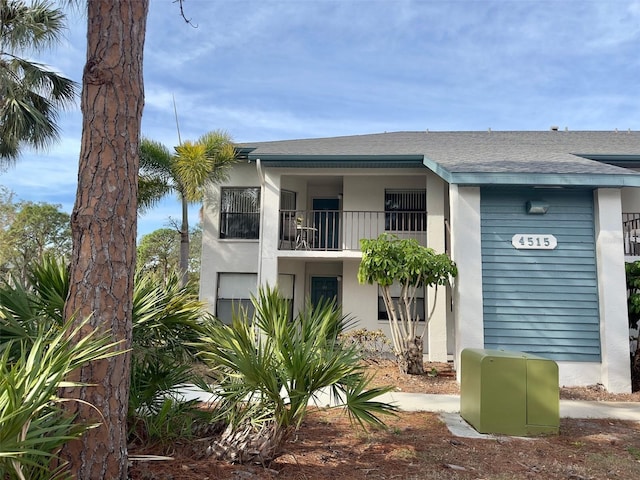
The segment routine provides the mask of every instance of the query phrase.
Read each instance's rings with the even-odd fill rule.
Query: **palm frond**
[[[41,324],[37,335],[30,341],[15,341],[19,351],[18,357],[10,357],[11,348],[4,349],[0,357],[0,431],[0,472],[3,478],[13,478],[46,479],[67,477],[63,469],[51,473],[50,464],[60,447],[69,440],[76,438],[93,425],[80,425],[73,423],[73,418],[66,417],[60,406],[62,400],[57,396],[60,387],[80,385],[67,380],[69,373],[91,361],[110,357],[119,354],[107,333],[99,334],[95,331],[87,333],[78,342],[71,339],[88,324],[88,319],[74,328],[72,318],[60,329],[47,329]]]
[[[172,171],[173,156],[169,149],[161,143],[144,137],[140,140],[140,168],[142,172],[148,172],[149,175],[158,176],[165,179],[171,179]]]
[[[176,148],[175,167],[175,173],[182,187],[185,198],[190,202],[198,202],[202,200],[206,187],[214,183],[220,182],[226,179],[232,165],[237,161],[235,149],[230,136],[225,132],[217,130],[202,135],[197,142],[185,142]]]
[[[39,312],[52,319],[59,325],[63,325],[64,306],[69,290],[69,270],[64,260],[50,255],[45,255],[40,262],[35,262],[31,264],[27,274],[29,283],[35,294],[34,300]]]
[[[367,389],[370,379],[366,378],[360,363],[360,356],[355,346],[345,346],[337,338],[350,320],[341,315],[333,302],[323,302],[317,306],[308,305],[293,321],[289,321],[287,300],[281,297],[276,289],[266,286],[253,299],[255,315],[250,320],[244,310],[234,315],[231,325],[225,325],[217,321],[205,325],[202,337],[197,345],[204,362],[213,369],[218,381],[214,391],[223,400],[218,406],[227,416],[231,429],[220,441],[237,442],[252,432],[256,435],[273,435],[274,442],[287,440],[287,433],[301,425],[310,402],[322,391],[330,390],[340,406],[348,410],[353,421],[361,425],[382,423],[380,415],[394,412],[394,407],[374,400],[378,395],[390,389]],[[250,441],[237,443],[231,452],[243,445],[255,445],[263,441],[255,438]],[[226,452],[225,447],[215,451]],[[245,457],[235,452],[238,458]]]
[[[59,41],[63,32],[66,28],[66,17],[62,9],[56,8],[49,1],[43,0],[37,0],[29,3],[19,1],[4,1],[0,13],[3,26],[2,39],[5,46],[12,51],[34,50],[38,51],[49,47]]]
[[[75,97],[77,86],[75,82],[47,69],[44,65],[16,58],[2,64],[0,71],[1,96],[3,100],[0,106],[0,155],[6,159],[14,159],[19,154],[20,144],[24,143],[36,149],[44,149],[59,138],[58,117],[58,110],[71,104]]]
[[[176,190],[176,185],[173,179],[173,156],[167,147],[159,142],[142,137],[140,144],[140,164],[138,190],[138,201],[140,212],[144,212],[155,206],[160,200],[170,193]]]

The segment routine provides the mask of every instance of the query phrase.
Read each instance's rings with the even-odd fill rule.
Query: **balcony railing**
[[[623,232],[625,256],[640,256],[640,213],[623,213]]]
[[[360,250],[360,239],[367,238],[375,238],[384,232],[396,235],[400,238],[414,238],[422,245],[426,246],[427,234],[427,214],[423,211],[395,211],[391,212],[371,211],[308,210],[307,210],[280,210],[280,225],[279,250],[303,250],[326,251]]]

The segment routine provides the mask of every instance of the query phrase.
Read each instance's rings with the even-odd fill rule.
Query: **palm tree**
[[[181,235],[180,256],[180,270],[183,285],[187,283],[188,277],[189,235],[188,204],[201,202],[207,187],[226,179],[230,167],[236,160],[236,153],[230,136],[223,131],[217,130],[202,135],[196,142],[187,141],[174,148],[175,152],[171,153],[167,147],[158,142],[142,138],[140,148],[140,168],[138,200],[140,211],[150,208],[169,193],[176,192],[181,202],[182,210],[182,221],[179,230]]]
[[[29,5],[19,0],[0,0],[0,163],[9,163],[18,158],[22,144],[38,149],[45,148],[59,137],[59,130],[57,126],[58,110],[72,104],[76,94],[76,83],[49,69],[46,65],[29,60],[20,55],[33,51],[37,52],[48,48],[58,41],[65,26],[65,16],[62,10],[53,7],[50,2],[43,0],[35,0]]]

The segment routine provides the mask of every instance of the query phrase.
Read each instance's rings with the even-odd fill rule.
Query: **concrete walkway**
[[[560,400],[560,418],[585,418],[614,419],[640,421],[640,402],[611,402],[568,400]],[[378,397],[377,400],[396,404],[402,411],[426,411],[444,413],[460,413],[460,397],[456,395],[424,394],[401,392],[391,392]]]
[[[441,418],[445,423],[449,431],[457,437],[472,438],[503,438],[503,435],[484,434],[478,432],[460,416],[460,397],[456,395],[424,394],[400,392],[392,392],[378,397],[379,400],[397,405],[402,411],[426,411],[439,413]],[[614,419],[635,421],[640,422],[640,403],[632,402],[600,402],[590,401],[560,400],[560,417],[564,418],[603,419]],[[530,439],[536,437],[521,437]]]
[[[503,438],[503,435],[484,434],[478,432],[460,416],[460,395],[425,394],[402,392],[391,392],[375,398],[377,400],[395,405],[402,411],[415,412],[422,411],[438,413],[453,436],[468,438]],[[590,401],[560,400],[560,417],[564,418],[601,419],[616,419],[640,422],[640,402],[610,402]],[[196,399],[202,402],[210,402],[215,401],[215,395],[203,391],[190,384],[180,391],[184,399],[192,400]],[[313,402],[317,406],[328,406],[335,403],[327,392],[319,392]],[[536,437],[520,437],[530,439]]]
[[[581,418],[614,419],[636,421],[640,422],[640,402],[608,402],[594,401],[560,400],[560,418]],[[377,397],[376,400],[394,404],[402,411],[425,411],[450,414],[456,414],[460,412],[460,395],[425,394],[402,392],[392,392]],[[180,391],[184,399],[197,399],[203,402],[213,401],[214,396],[191,385]],[[328,394],[319,393],[314,404],[320,406],[326,406],[332,403]]]

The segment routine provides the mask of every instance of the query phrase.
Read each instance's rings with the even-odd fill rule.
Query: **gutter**
[[[256,288],[259,288],[262,283],[262,256],[264,233],[264,222],[262,217],[264,210],[264,204],[265,176],[262,167],[261,158],[256,158],[255,160],[258,177],[260,181],[261,192],[260,205],[260,219],[259,236],[258,249],[259,247],[258,255],[257,278],[257,283]]]

